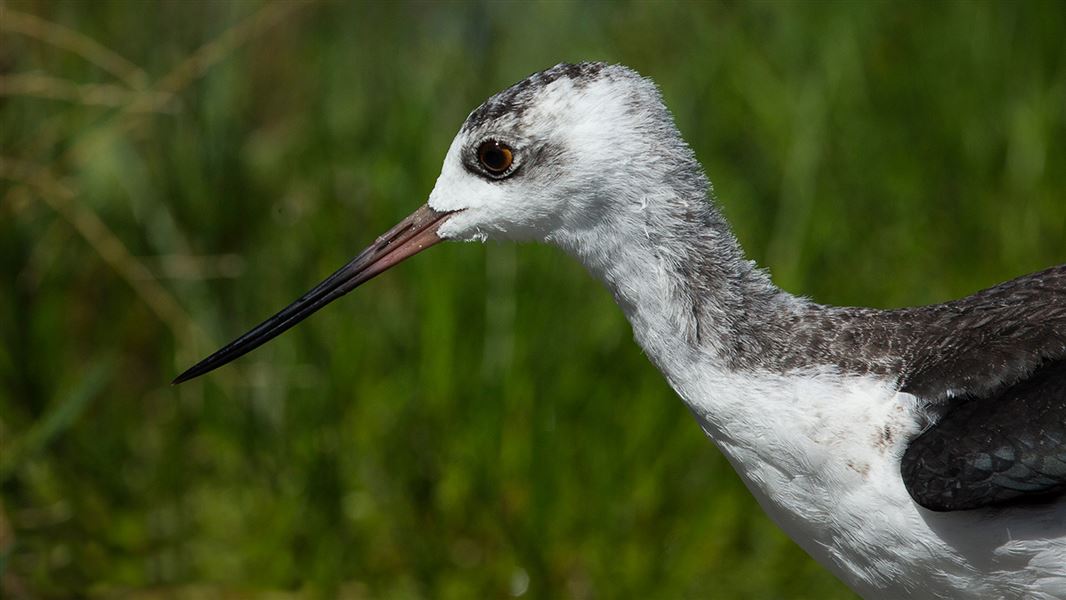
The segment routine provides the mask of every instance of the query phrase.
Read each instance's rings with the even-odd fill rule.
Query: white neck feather
[[[647,224],[647,220],[677,218],[655,213],[655,207],[645,206],[616,218],[600,220],[590,231],[556,233],[551,241],[573,255],[606,284],[633,327],[636,340],[690,408],[709,437],[715,442],[771,517],[810,553],[831,566],[840,538],[851,525],[847,511],[840,511],[837,494],[866,485],[880,470],[894,468],[886,458],[898,450],[896,444],[877,447],[876,440],[890,429],[898,441],[915,427],[910,407],[902,407],[891,381],[869,377],[840,378],[831,366],[808,368],[786,374],[737,364],[736,347],[744,344],[758,348],[794,343],[783,318],[821,308],[774,288],[765,275],[743,259],[732,235],[712,210],[700,217],[711,222],[694,224],[704,230],[665,240],[654,238],[653,232],[691,230],[693,223]],[[898,496],[903,488],[897,489],[872,492]],[[691,277],[718,278],[693,283]],[[898,475],[881,480],[899,482]]]

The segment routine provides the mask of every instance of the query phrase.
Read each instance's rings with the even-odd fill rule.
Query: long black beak
[[[440,241],[437,231],[441,224],[455,212],[438,212],[424,205],[379,238],[371,245],[348,263],[287,307],[246,333],[190,368],[173,380],[172,384],[178,384],[209,372],[242,356],[284,332],[329,303],[403,260]]]

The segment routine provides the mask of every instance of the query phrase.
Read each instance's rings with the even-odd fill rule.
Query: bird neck
[[[556,236],[553,241],[572,254],[605,283],[631,323],[637,341],[692,412],[703,430],[717,445],[770,516],[813,555],[828,560],[823,554],[836,530],[813,526],[833,516],[835,492],[861,483],[864,471],[879,463],[881,454],[870,456],[870,441],[888,431],[903,431],[914,419],[891,401],[895,396],[891,383],[871,377],[842,378],[837,366],[827,361],[841,360],[842,353],[818,340],[827,331],[842,332],[848,325],[832,319],[833,310],[790,295],[773,286],[767,275],[745,259],[733,234],[706,196],[676,195],[634,203],[588,230]]]
[[[748,358],[787,345],[785,319],[809,305],[775,287],[765,273],[745,258],[727,223],[708,199],[706,186],[690,185],[687,189],[630,193],[621,203],[623,209],[587,225],[587,229],[557,233],[551,240],[580,261],[607,286],[633,326],[635,338],[672,384],[692,364],[723,371],[741,369]]]
[[[879,477],[897,484],[892,497],[904,497],[893,456],[902,441],[916,434],[923,411],[897,394],[893,378],[897,359],[862,340],[883,338],[884,331],[862,327],[878,327],[876,313],[825,307],[780,291],[743,253],[725,221],[703,193],[690,187],[623,198],[621,209],[586,230],[558,236],[555,240],[605,283],[632,324],[636,339],[690,410],[701,427],[723,453],[768,515],[817,560],[843,570],[830,549],[857,544],[848,527],[866,517],[859,502],[850,512],[841,511],[839,498]]]

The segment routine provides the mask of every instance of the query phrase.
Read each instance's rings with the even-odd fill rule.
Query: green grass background
[[[430,3],[60,2],[2,0],[0,15],[0,592],[6,598],[90,596],[212,598],[266,594],[382,598],[848,598],[853,596],[773,526],[631,338],[630,329],[604,289],[558,250],[537,246],[443,245],[388,273],[236,364],[180,388],[167,385],[172,376],[296,297],[427,198],[450,140],[469,111],[494,91],[560,61],[603,60],[628,64],[658,82],[746,249],[787,289],[828,303],[894,307],[953,298],[1066,259],[1066,4],[1059,2]]]

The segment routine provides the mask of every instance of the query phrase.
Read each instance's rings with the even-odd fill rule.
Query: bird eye
[[[510,147],[495,140],[487,140],[480,145],[478,149],[478,159],[482,167],[492,175],[502,175],[510,168],[513,162],[513,153]]]

